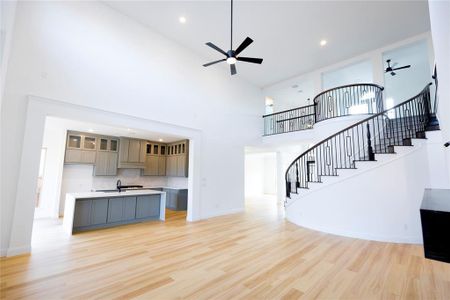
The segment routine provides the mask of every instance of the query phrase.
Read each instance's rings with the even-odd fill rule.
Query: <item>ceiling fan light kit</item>
[[[236,68],[236,62],[239,61],[251,63],[261,64],[264,59],[261,58],[242,57],[238,55],[254,41],[249,37],[248,37],[240,44],[236,50],[232,50],[233,48],[233,0],[231,0],[231,26],[230,45],[230,49],[226,52],[211,42],[206,43],[206,45],[226,56],[226,58],[207,63],[202,66],[206,67],[218,63],[226,61],[230,65],[230,69],[231,75],[235,75],[237,73]]]

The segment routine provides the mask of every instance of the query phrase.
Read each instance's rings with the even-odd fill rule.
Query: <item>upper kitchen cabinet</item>
[[[118,150],[119,140],[115,138],[105,137],[98,137],[98,144],[99,142],[96,160],[94,170],[94,176],[112,176],[117,175],[118,159]]]
[[[172,143],[167,145],[167,154],[166,161],[167,159],[166,168],[166,175],[176,177],[188,177],[188,167],[189,153],[188,149],[189,144],[187,140],[183,141]]]
[[[97,137],[81,133],[73,132],[68,132],[67,137],[65,159],[65,163],[70,164],[94,164],[96,159],[96,151]]]
[[[146,158],[145,167],[142,171],[142,175],[149,176],[166,176],[166,151],[167,147],[166,145],[150,141],[147,141],[146,148]]]
[[[118,167],[121,168],[141,168],[141,169],[145,168],[146,156],[146,150],[147,142],[143,140],[133,139],[122,137],[121,136],[119,146],[119,163]]]

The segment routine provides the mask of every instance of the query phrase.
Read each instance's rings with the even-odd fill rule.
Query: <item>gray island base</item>
[[[153,220],[165,221],[166,192],[151,190],[139,190],[138,191],[112,192],[69,193],[66,196],[65,209],[63,223],[64,231],[69,235],[76,232],[117,226],[125,224],[136,223]]]

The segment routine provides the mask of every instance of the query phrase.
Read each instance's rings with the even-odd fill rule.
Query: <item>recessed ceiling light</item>
[[[93,132],[95,131],[92,129],[88,129],[88,131],[92,133]]]
[[[161,138],[160,137],[159,142],[163,142],[163,139]]]
[[[324,40],[324,39],[320,41],[320,46],[325,46],[327,44],[327,40]]]
[[[184,16],[180,16],[179,18],[179,22],[183,24],[186,23],[187,20],[186,19]]]

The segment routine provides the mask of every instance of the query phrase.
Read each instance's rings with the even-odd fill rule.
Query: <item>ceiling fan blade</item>
[[[412,66],[410,65],[405,65],[407,66],[403,66],[398,68],[394,68],[393,70],[397,70],[409,68]]]
[[[206,44],[206,45],[212,48],[226,56],[228,56],[226,52],[215,45],[213,43],[209,42],[207,43]]]
[[[230,69],[231,75],[235,75],[237,73],[235,64],[230,64]]]
[[[226,61],[226,59],[222,59],[208,63],[207,63],[202,66],[206,67],[220,62]]]
[[[247,37],[240,45],[235,51],[235,55],[237,55],[250,45],[253,41],[251,38]]]
[[[262,58],[258,58],[242,57],[237,57],[237,60],[240,61],[252,63],[260,64],[264,61],[263,60]]]
[[[389,73],[392,75],[390,76],[395,76],[397,74],[394,72]]]

